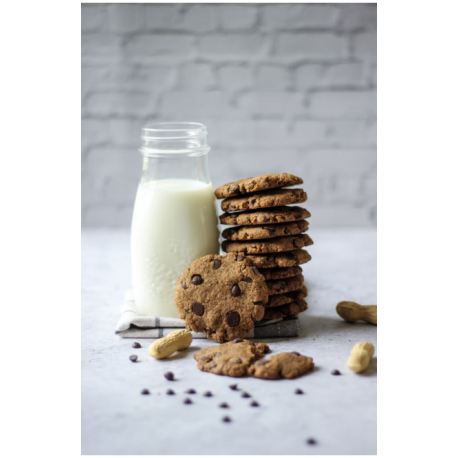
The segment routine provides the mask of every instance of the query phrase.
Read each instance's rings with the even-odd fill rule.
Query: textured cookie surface
[[[249,373],[255,377],[266,379],[277,379],[284,378],[291,379],[296,378],[312,370],[314,366],[313,358],[302,355],[296,352],[290,353],[282,353],[273,356],[267,360],[261,360],[253,364],[249,369]]]
[[[291,277],[302,274],[302,268],[298,266],[293,266],[295,267],[278,268],[264,269],[260,269],[259,272],[264,276],[265,280],[277,280]]]
[[[231,254],[226,256],[209,255],[194,261],[189,268],[185,269],[178,280],[175,290],[175,304],[181,319],[185,321],[187,328],[197,332],[206,332],[208,338],[220,342],[224,342],[243,337],[253,328],[255,321],[262,319],[264,312],[263,304],[268,302],[267,286],[264,278],[255,267],[252,267],[245,257]]]
[[[282,206],[271,209],[257,210],[250,210],[238,213],[224,213],[219,217],[222,224],[243,226],[246,225],[261,225],[283,223],[302,220],[311,216],[310,212],[301,207],[295,206],[288,207],[286,206]]]
[[[197,352],[194,356],[200,370],[219,375],[224,375],[236,377],[240,377],[246,375],[252,362],[262,357],[265,353],[269,352],[269,348],[267,344],[263,343],[253,343],[247,340],[238,339],[219,345],[205,348]]]
[[[215,195],[218,199],[243,195],[243,194],[266,190],[275,188],[292,186],[304,183],[302,179],[293,175],[285,173],[279,174],[270,174],[254,177],[242,179],[237,181],[219,186],[215,191]]]
[[[299,220],[301,221],[287,223],[283,224],[251,226],[242,226],[225,229],[222,233],[223,238],[233,241],[239,241],[252,240],[267,239],[286,236],[295,235],[299,234],[308,230],[309,223],[304,220]]]
[[[228,198],[222,201],[221,206],[222,210],[230,212],[282,206],[305,202],[307,199],[307,195],[303,189],[277,189],[240,197],[234,197]]]
[[[300,289],[283,294],[273,295],[269,296],[269,300],[265,307],[277,307],[294,302],[300,301],[306,297],[308,293],[306,286],[302,285]]]
[[[290,316],[295,315],[304,311],[308,309],[307,303],[303,300],[299,300],[277,307],[272,307],[266,308],[263,320],[269,320],[283,318]]]
[[[302,274],[294,277],[288,278],[281,280],[273,280],[267,281],[268,292],[269,296],[279,294],[286,294],[284,293],[295,291],[300,289],[304,282],[304,278]]]
[[[258,268],[263,268],[286,267],[297,266],[305,263],[311,260],[311,257],[307,251],[298,249],[298,250],[289,251],[272,254],[262,255],[250,255],[249,257],[250,263]]]
[[[222,245],[222,249],[227,252],[233,252],[247,255],[256,254],[264,254],[273,253],[296,250],[305,246],[309,246],[313,244],[313,240],[306,234],[300,234],[296,236],[279,237],[277,238],[252,241],[243,241],[237,242],[227,241],[223,241]]]

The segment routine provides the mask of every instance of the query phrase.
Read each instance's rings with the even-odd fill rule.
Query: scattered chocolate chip
[[[253,272],[255,275],[256,276],[258,276],[259,272],[257,268],[255,267],[251,267]]]
[[[332,375],[336,375],[337,376],[341,375],[341,372],[339,370],[335,369],[331,372]]]
[[[149,395],[150,393],[148,389],[143,389],[141,392],[142,395]]]
[[[254,401],[253,400],[250,404],[250,406],[255,407],[259,407],[259,406],[258,402]]]
[[[191,394],[196,394],[196,391],[194,389],[190,389],[188,390],[184,393]]]
[[[165,378],[170,381],[174,381],[174,374],[171,372],[166,372],[164,375]]]
[[[168,389],[166,393],[168,395],[175,395],[175,392],[173,390],[169,389]]]
[[[241,290],[237,283],[235,286],[234,284],[231,290],[231,293],[233,297],[237,297],[241,295]]]
[[[196,302],[192,304],[192,310],[195,315],[199,316],[203,316],[205,310],[204,306],[200,303],[198,302]]]
[[[247,277],[243,277],[242,280],[243,282],[252,283],[253,283],[253,280],[251,278]]]
[[[228,409],[229,407],[230,406],[226,403],[223,403],[218,406],[221,408],[223,408]]]
[[[243,342],[243,339],[238,338],[234,340],[233,339],[233,343],[239,343]]]
[[[238,391],[238,387],[237,384],[234,384],[229,386],[231,390]]]
[[[317,443],[315,439],[311,438],[310,437],[307,441],[307,444],[310,445],[316,445]]]
[[[184,400],[184,404],[192,404],[192,403],[191,399],[187,398]]]
[[[184,282],[183,280],[181,283],[183,289],[186,290],[188,288]]]
[[[213,260],[213,269],[216,270],[220,268],[221,266],[221,260],[217,259]]]
[[[207,397],[211,397],[214,395],[209,391],[208,391],[204,393],[204,396]]]
[[[191,281],[194,285],[199,285],[203,283],[203,280],[201,276],[196,274],[192,276]]]
[[[300,353],[293,351],[295,352],[291,352],[291,354],[295,355],[300,356]]]
[[[294,394],[301,395],[305,393],[300,389],[296,389],[295,392],[296,393]]]
[[[235,311],[230,311],[226,316],[226,321],[229,327],[236,327],[240,322],[240,317],[239,313]]]
[[[243,393],[242,394],[242,398],[251,398],[251,395],[249,393],[245,392]]]
[[[133,348],[141,348],[141,344],[137,342],[134,342],[132,345]]]
[[[232,421],[230,417],[226,416],[224,417],[223,417],[222,421],[228,423]]]
[[[132,355],[130,356],[129,357],[130,361],[135,362],[137,361],[138,357],[137,355]]]
[[[237,255],[236,257],[236,261],[242,261],[246,258],[242,255]]]

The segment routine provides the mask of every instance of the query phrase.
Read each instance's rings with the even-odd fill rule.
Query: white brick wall
[[[133,4],[82,4],[82,221],[84,226],[129,226],[141,167],[141,157],[137,151],[141,126],[148,121],[188,120],[205,123],[209,128],[210,165],[214,186],[246,176],[278,171],[294,172],[304,178],[309,200],[305,205],[313,214],[313,225],[376,225],[376,158],[377,10],[374,4]]]

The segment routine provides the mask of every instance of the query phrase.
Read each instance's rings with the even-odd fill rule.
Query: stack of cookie
[[[304,298],[308,295],[300,265],[310,261],[311,256],[302,248],[313,244],[312,239],[306,234],[309,224],[305,219],[311,216],[307,210],[295,205],[307,201],[307,196],[303,189],[284,189],[303,183],[302,178],[289,174],[281,174],[270,174],[241,180],[218,187],[215,192],[217,198],[222,199],[221,208],[225,213],[220,216],[220,223],[235,226],[222,231],[223,238],[222,249],[226,252],[249,258],[251,265],[256,267],[265,278],[268,288],[269,299],[265,307],[264,320],[285,318],[307,310],[307,305]]]

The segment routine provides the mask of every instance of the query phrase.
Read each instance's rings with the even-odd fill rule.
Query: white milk
[[[137,192],[132,223],[131,244],[132,276],[133,292],[139,314],[160,317],[179,317],[173,299],[175,286],[182,271],[196,259],[205,255],[219,253],[219,236],[214,196],[212,185],[197,181],[174,179],[140,184]]]

